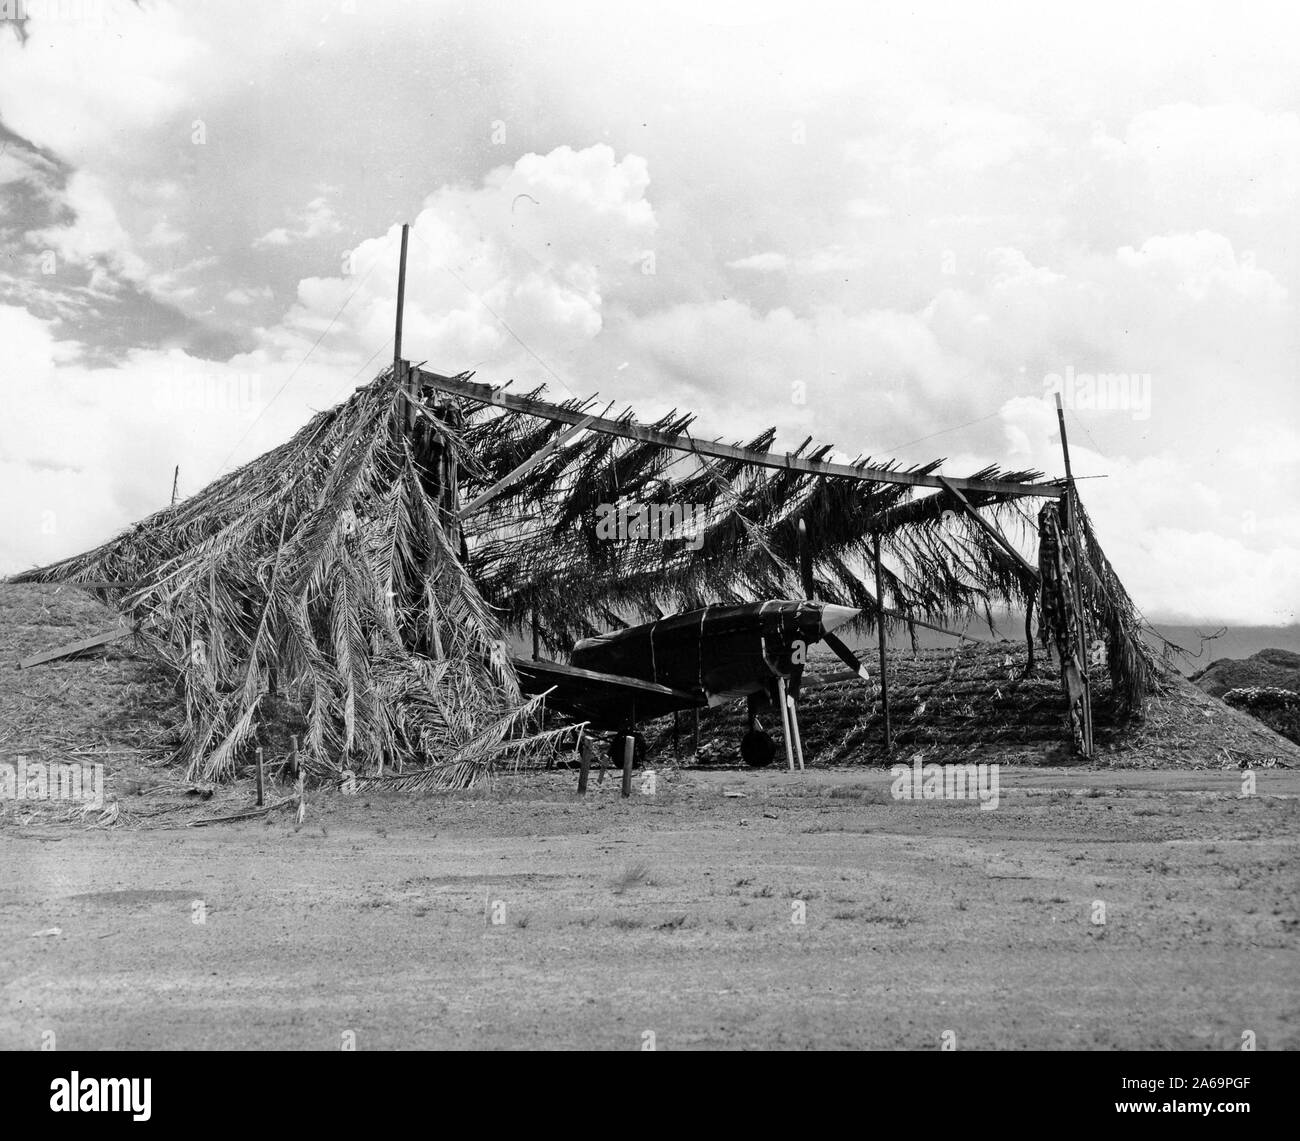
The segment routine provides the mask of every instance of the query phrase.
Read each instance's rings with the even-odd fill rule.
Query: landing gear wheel
[[[771,763],[776,753],[776,746],[771,736],[761,729],[751,729],[743,736],[740,746],[741,756],[746,765],[757,768],[764,767]]]

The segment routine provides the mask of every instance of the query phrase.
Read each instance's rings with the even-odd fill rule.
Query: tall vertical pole
[[[179,465],[175,465],[173,485],[171,496],[171,503],[173,506],[176,502],[178,497],[179,469]]]
[[[1088,672],[1089,664],[1084,625],[1080,573],[1081,553],[1078,538],[1077,515],[1077,495],[1073,479],[1068,447],[1068,442],[1061,398],[1058,392],[1055,398],[1067,484],[1066,504],[1068,515],[1067,535],[1070,553],[1075,635],[1075,653],[1082,683],[1083,693],[1081,714],[1084,757],[1092,759],[1094,752],[1090,681]]]
[[[806,600],[812,601],[815,593],[815,585],[813,573],[813,567],[809,543],[808,529],[805,521],[800,518],[797,529],[799,566],[803,593]]]
[[[880,683],[880,687],[884,724],[885,749],[887,757],[892,757],[893,751],[892,730],[888,692],[887,659],[881,557],[881,535],[877,531],[873,537],[873,554],[875,587],[878,609],[877,619]]]
[[[405,364],[402,357],[402,347],[405,291],[409,229],[409,224],[402,224],[401,235],[394,340],[394,375],[399,384],[405,381]],[[406,422],[408,429],[414,425],[416,417],[413,401],[415,393],[409,392],[412,402],[408,403]]]

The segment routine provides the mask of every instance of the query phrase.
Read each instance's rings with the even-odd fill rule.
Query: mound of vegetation
[[[1300,693],[1289,689],[1267,686],[1252,686],[1233,689],[1222,695],[1225,703],[1250,714],[1281,735],[1300,745]]]
[[[1219,659],[1191,677],[1191,681],[1210,695],[1222,698],[1230,691],[1239,689],[1272,688],[1300,692],[1300,654],[1282,649],[1263,649],[1247,659]]]

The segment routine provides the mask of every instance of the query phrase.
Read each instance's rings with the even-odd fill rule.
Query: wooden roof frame
[[[799,471],[809,474],[851,479],[863,482],[890,483],[998,495],[1061,498],[1065,487],[1057,481],[1030,484],[1005,480],[963,478],[813,460],[786,453],[769,452],[659,431],[635,422],[598,417],[533,398],[514,395],[490,385],[444,376],[417,368],[411,370],[413,384],[544,419],[574,425],[582,424],[588,430],[650,443],[685,452],[743,462],[764,467]]]

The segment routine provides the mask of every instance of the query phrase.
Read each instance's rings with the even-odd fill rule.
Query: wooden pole
[[[256,750],[256,803],[258,807],[262,807],[264,802],[264,776],[263,749],[259,746]]]
[[[584,420],[565,429],[558,434],[548,443],[460,510],[459,516],[463,521],[484,507],[493,499],[573,437],[582,432],[595,417],[589,415]]]
[[[300,774],[299,744],[299,739],[296,734],[292,738],[291,769],[292,774],[296,777]]]
[[[777,691],[782,723],[782,733],[789,772],[793,772],[795,768],[789,720],[789,710],[787,704],[787,693],[784,679],[778,676],[776,680]]]
[[[399,367],[402,360],[402,345],[405,289],[409,228],[409,224],[403,224],[401,231],[398,283],[396,306],[394,343],[394,367]]]
[[[171,496],[171,504],[173,505],[177,502],[178,495],[179,465],[175,465],[173,485]]]
[[[812,601],[816,592],[813,571],[813,567],[809,544],[808,529],[804,520],[800,519],[798,523],[798,547],[801,582],[805,599]]]
[[[579,743],[580,762],[577,792],[584,795],[587,790],[591,756],[591,747],[590,738],[585,732]]]
[[[878,531],[874,536],[873,555],[875,587],[878,609],[878,645],[881,699],[884,723],[885,753],[887,757],[892,757],[893,750],[892,731],[888,692],[886,637],[884,622],[883,589],[881,557],[881,537]]]
[[[1068,442],[1061,398],[1058,392],[1055,399],[1062,448],[1067,481],[1067,486],[1073,488],[1073,480],[1068,448]]]
[[[787,696],[787,703],[789,714],[789,722],[793,738],[794,751],[798,761],[798,769],[804,772],[805,766],[797,715],[797,700],[792,696]]]
[[[695,756],[698,757],[700,746],[700,715],[698,707],[693,710],[694,714],[693,735],[693,751]]]
[[[621,794],[622,798],[628,798],[631,794],[632,773],[635,747],[635,735],[629,731],[624,738],[624,751],[622,771],[622,781]]]
[[[1026,675],[1033,673],[1035,666],[1035,651],[1032,626],[1032,618],[1034,603],[1034,598],[1032,594],[1028,599],[1025,620],[1025,634],[1027,646],[1028,657],[1026,669]]]
[[[535,608],[531,614],[532,656],[532,660],[538,660],[540,656],[540,637],[538,617]]]
[[[1038,572],[994,525],[980,515],[959,488],[953,486],[947,477],[939,477],[967,515],[980,527],[982,531],[1017,563],[1029,578],[1038,580]]]
[[[1078,541],[1077,518],[1077,492],[1073,479],[1068,447],[1068,442],[1061,398],[1058,392],[1055,397],[1067,484],[1066,493],[1063,499],[1067,512],[1067,533],[1070,555],[1075,633],[1075,653],[1083,687],[1082,708],[1083,752],[1086,759],[1093,759],[1094,753],[1090,680],[1088,670],[1089,664],[1084,625],[1080,576],[1081,553]]]
[[[394,339],[394,376],[399,384],[407,383],[408,379],[405,373],[405,363],[402,357],[403,324],[408,242],[409,238],[409,224],[403,224],[401,234]],[[415,403],[418,381],[416,374],[413,369],[409,379],[406,425],[408,430],[414,427],[416,419]]]

